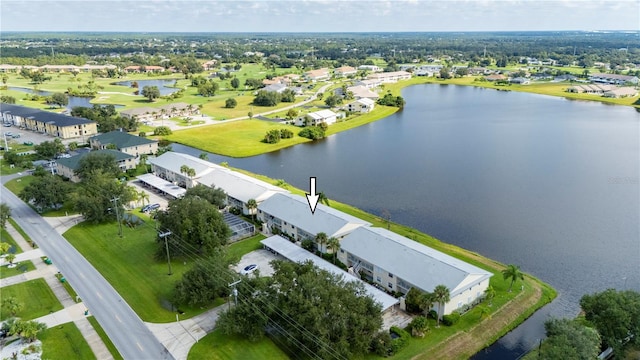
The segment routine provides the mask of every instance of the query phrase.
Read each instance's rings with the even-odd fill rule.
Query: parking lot
[[[7,135],[6,138],[9,147],[15,147],[11,144],[16,144],[31,143],[35,145],[47,141],[53,141],[56,137],[20,128],[16,126],[9,127],[2,125],[0,128],[0,146],[5,146],[5,134]],[[78,142],[79,144],[87,141],[87,138],[77,138],[73,139],[68,139],[62,140],[64,144],[67,144],[74,141]],[[15,138],[14,136],[20,136]]]
[[[154,203],[160,204],[159,210],[166,210],[169,200],[159,193],[148,187],[143,186],[138,180],[131,180],[128,184],[136,189],[136,191],[143,191],[147,193],[149,197],[149,202],[145,201],[145,204],[156,204]]]
[[[284,258],[269,251],[264,249],[259,249],[261,250],[256,250],[244,255],[238,263],[233,269],[239,273],[247,266],[253,264],[258,265],[258,269],[260,276],[273,276],[274,271],[269,263],[273,260],[284,260]]]

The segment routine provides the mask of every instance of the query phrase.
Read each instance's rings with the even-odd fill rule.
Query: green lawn
[[[161,302],[168,299],[176,282],[180,280],[182,275],[192,264],[191,260],[173,259],[172,264],[173,275],[168,276],[168,267],[166,261],[156,261],[153,256],[158,246],[156,242],[154,223],[146,218],[142,217],[147,223],[132,229],[127,227],[123,228],[124,238],[118,238],[118,228],[116,223],[102,224],[97,225],[82,223],[73,227],[64,234],[69,241],[106,279],[125,299],[128,303],[144,321],[153,322],[166,322],[175,321],[175,313],[162,306]],[[199,308],[180,307],[185,313],[184,318],[188,318],[207,310],[207,308]]]
[[[6,230],[6,229],[2,228],[1,230],[0,228],[0,241],[8,243],[11,247],[8,252],[16,254],[23,252],[20,246],[19,247],[13,238]]]
[[[123,358],[113,343],[107,335],[96,319],[92,316],[88,316],[87,318],[96,332],[97,332],[99,336],[115,360],[123,360]]]
[[[62,306],[55,296],[53,292],[49,287],[44,279],[37,279],[5,287],[2,288],[2,298],[13,297],[24,306],[21,310],[15,315],[24,320],[29,320],[37,318],[62,309]],[[0,309],[0,320],[4,320],[12,316],[8,313],[4,309]]]
[[[0,279],[8,278],[9,277],[19,275],[29,271],[36,270],[34,265],[31,261],[28,260],[17,263],[17,266],[13,268],[9,268],[5,266],[0,267]]]
[[[75,324],[71,322],[48,329],[41,333],[38,337],[42,342],[42,359],[89,360],[97,358]]]
[[[235,262],[240,260],[242,256],[252,251],[257,250],[262,248],[260,241],[266,238],[263,234],[258,234],[254,236],[234,243],[229,245],[227,249],[227,254],[231,260]]]
[[[266,121],[254,120],[243,120],[233,122],[177,131],[165,138],[173,142],[177,142],[198,148],[202,150],[224,155],[238,157],[246,157],[277,150],[282,148],[301,143],[311,141],[297,135],[301,128],[290,125],[284,125]],[[294,132],[294,137],[290,139],[284,139],[276,144],[268,144],[261,141],[267,132],[273,129],[288,129]]]
[[[222,334],[218,329],[200,339],[191,349],[188,355],[188,360],[225,360],[248,359],[267,359],[271,360],[284,359],[290,358],[270,340],[266,338],[256,342],[251,342],[237,336],[229,336]]]

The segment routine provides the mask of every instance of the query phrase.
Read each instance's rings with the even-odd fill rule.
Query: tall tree
[[[433,298],[438,304],[438,308],[437,325],[439,328],[439,320],[443,314],[443,309],[446,303],[450,301],[450,290],[444,285],[437,285],[433,292]]]
[[[11,217],[11,209],[9,205],[3,202],[1,203],[0,204],[0,228],[5,229],[7,220]]]
[[[524,280],[524,274],[520,271],[520,267],[516,265],[512,264],[508,264],[506,269],[502,270],[503,278],[506,280],[511,279],[510,285],[508,291],[508,292],[512,292],[512,287],[515,281],[519,279]]]
[[[99,169],[104,174],[115,178],[121,171],[117,163],[114,155],[107,153],[92,152],[87,154],[79,160],[77,169],[73,172],[82,179],[87,178],[92,173]]]
[[[219,250],[205,259],[198,260],[191,269],[187,271],[176,285],[173,294],[173,300],[175,304],[192,306],[199,305],[207,305],[213,302],[216,298],[228,296],[230,288],[227,285],[234,280],[235,273],[229,267],[229,262]]]
[[[601,338],[595,329],[585,326],[576,320],[551,318],[544,323],[545,327],[547,338],[540,354],[542,358],[551,360],[580,359],[597,359],[600,349]]]
[[[180,256],[195,253],[206,255],[212,254],[228,241],[230,231],[217,207],[205,199],[192,196],[186,196],[180,199],[171,200],[166,211],[159,212],[157,217],[161,231],[169,231],[173,234],[169,238],[168,245],[171,256]],[[164,241],[159,238],[158,257],[162,258],[166,257]]]
[[[639,346],[640,342],[640,293],[635,291],[628,290],[622,291],[617,291],[614,289],[608,289],[604,291],[590,295],[584,295],[580,301],[580,305],[585,314],[585,318],[595,325],[605,343],[613,348],[616,354],[622,353],[622,349],[625,342],[628,340]]]
[[[315,240],[316,244],[318,245],[318,249],[321,253],[325,253],[326,252],[326,248],[323,248],[323,245],[327,244],[328,238],[327,234],[323,232],[320,232],[316,235]]]
[[[68,197],[71,191],[71,187],[69,183],[63,181],[61,177],[46,172],[41,176],[37,176],[20,192],[19,197],[26,202],[31,204],[41,210],[54,209],[59,207]]]
[[[52,141],[46,141],[34,146],[34,149],[39,156],[46,159],[53,159],[57,157],[60,153],[64,152],[65,148],[64,144],[62,142],[58,137]]]
[[[251,199],[249,200],[248,201],[246,205],[255,222],[255,215],[256,217],[255,210],[257,209],[258,205],[255,199]]]
[[[124,205],[132,201],[134,189],[125,184],[115,180],[111,174],[106,174],[99,169],[96,169],[84,178],[74,193],[71,193],[71,201],[73,202],[75,210],[82,214],[87,221],[95,223],[110,221],[116,219],[117,211],[121,214],[124,212]]]
[[[270,329],[281,329],[273,335],[278,336],[277,342],[299,354],[325,359],[348,358],[362,358],[370,349],[371,341],[382,326],[381,306],[367,295],[362,284],[355,282],[345,282],[343,277],[318,268],[310,262],[298,263],[283,261],[274,261],[273,266],[275,271],[273,276],[265,278],[250,284],[244,281],[239,284],[239,298],[238,305],[221,315],[216,326],[224,333],[236,334],[260,339]],[[280,336],[286,332],[287,337]]]
[[[238,89],[240,85],[240,80],[238,78],[234,77],[231,81],[230,83],[232,88],[234,89]]]
[[[213,186],[210,187],[202,184],[197,185],[192,187],[187,190],[184,196],[191,196],[203,198],[213,205],[220,209],[224,208],[226,205],[226,193],[221,188],[217,188]]]
[[[335,237],[330,237],[327,241],[327,247],[328,251],[330,249],[333,255],[333,262],[335,265],[336,261],[337,255],[341,245],[339,239]]]
[[[152,102],[159,97],[160,97],[160,92],[158,87],[156,86],[144,86],[141,94],[149,100],[149,102]]]
[[[61,108],[67,105],[69,101],[68,97],[66,94],[62,93],[54,93],[46,99],[46,103],[52,105],[56,105]]]

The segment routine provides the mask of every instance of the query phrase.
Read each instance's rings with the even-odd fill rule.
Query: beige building
[[[89,154],[109,154],[114,157],[120,169],[123,171],[130,169],[134,169],[136,166],[135,159],[133,156],[114,150],[98,150],[89,152],[67,158],[56,159],[56,170],[58,175],[68,178],[71,182],[80,182],[81,179],[75,174],[75,170],[80,166],[80,160]]]
[[[56,113],[15,105],[2,103],[0,106],[1,117],[3,122],[7,122],[17,126],[23,127],[29,130],[65,139],[80,138],[88,137],[97,134],[97,124],[93,121],[84,118],[74,117]]]
[[[134,135],[116,130],[94,136],[89,139],[90,144],[93,149],[108,149],[110,145],[114,146],[116,150],[137,157],[143,154],[155,154],[158,149],[158,143],[157,141]]]

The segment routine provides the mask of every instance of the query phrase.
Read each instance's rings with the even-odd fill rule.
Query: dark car
[[[141,212],[145,213],[159,208],[160,206],[160,204],[154,203],[156,204],[151,204],[144,206],[141,210]]]

